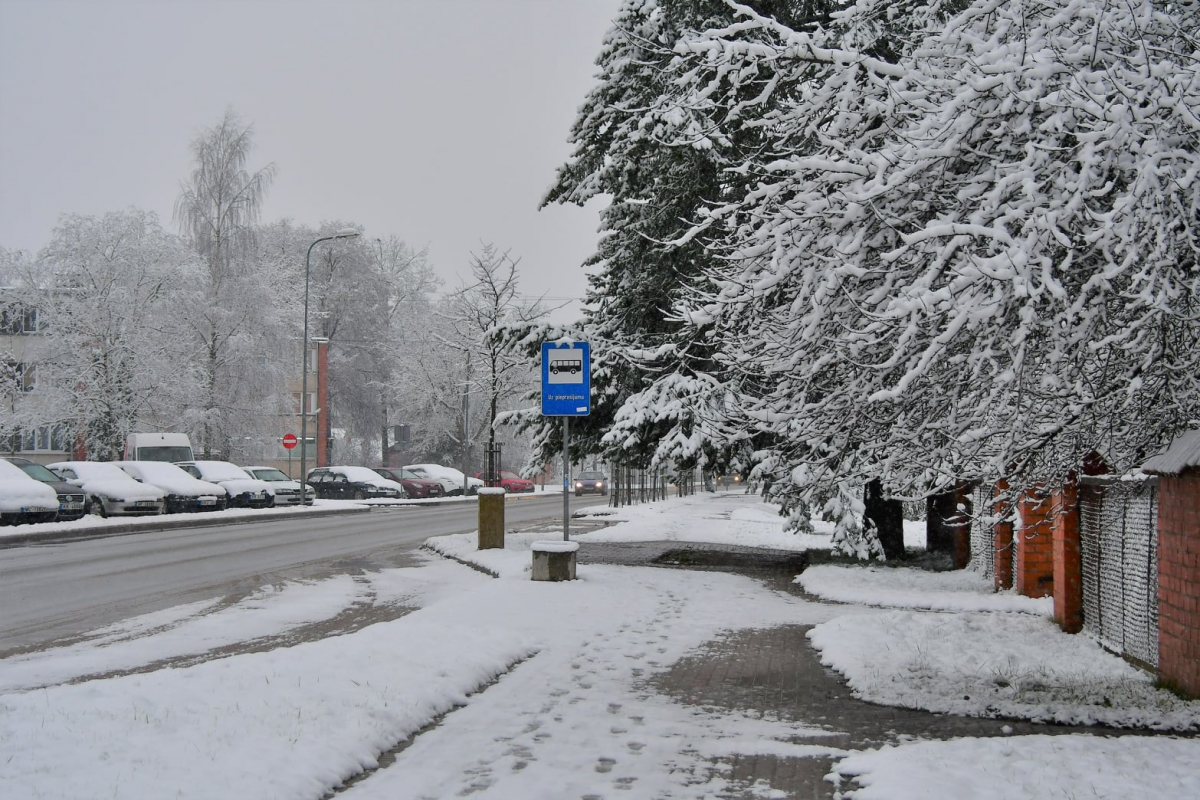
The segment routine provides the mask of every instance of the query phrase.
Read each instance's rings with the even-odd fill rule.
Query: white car
[[[445,494],[453,496],[459,496],[463,494],[464,474],[455,468],[430,463],[422,464],[407,465],[402,468],[411,471],[423,478],[437,481],[442,484]],[[484,481],[470,476],[467,480],[467,494],[472,495],[477,494],[478,489],[485,486]]]
[[[301,504],[300,483],[290,478],[280,470],[272,467],[260,466],[249,466],[242,468],[245,473],[251,477],[269,483],[275,494],[275,505],[280,506]],[[303,504],[311,505],[315,496],[311,487],[306,487],[306,496]]]
[[[49,469],[65,481],[79,487],[85,495],[88,512],[104,517],[111,515],[153,515],[164,513],[166,492],[154,486],[138,482],[114,463],[78,461],[65,461],[50,464]]]
[[[228,494],[224,488],[218,485],[197,479],[179,467],[167,462],[145,461],[123,461],[114,463],[137,481],[157,487],[166,493],[166,513],[221,510],[227,507]]]
[[[232,507],[265,508],[275,506],[275,494],[271,485],[264,481],[250,477],[239,467],[229,462],[208,460],[176,462],[176,465],[195,478],[219,485],[227,491],[229,497],[228,504]]]
[[[13,524],[55,521],[59,507],[59,496],[52,487],[31,477],[18,467],[10,462],[0,459],[0,524]]]

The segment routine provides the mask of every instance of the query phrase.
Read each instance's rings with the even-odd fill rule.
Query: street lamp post
[[[313,248],[321,242],[358,237],[361,233],[352,229],[343,229],[334,234],[319,238],[312,242],[307,251],[305,265],[305,282],[302,353],[302,387],[300,401],[301,429],[301,451],[300,468],[301,505],[303,505],[307,493],[306,472],[307,438],[307,390],[309,339],[309,305],[310,259]]]

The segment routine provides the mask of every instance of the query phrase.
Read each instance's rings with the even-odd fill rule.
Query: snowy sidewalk
[[[925,577],[912,571],[813,567],[802,573],[880,607],[818,601],[793,584],[794,565],[821,537],[792,537],[755,497],[698,496],[619,511],[622,524],[581,534],[579,581],[550,584],[529,581],[530,543],[557,537],[550,530],[507,535],[505,550],[477,551],[471,535],[436,537],[430,546],[488,569],[496,578],[431,555],[422,565],[266,589],[241,602],[180,607],[119,625],[93,641],[0,660],[0,794],[9,798],[323,798],[422,800],[470,795],[489,800],[637,798],[872,798],[1200,797],[1200,742],[1190,737],[1137,735],[946,715],[875,704],[851,696],[871,692],[899,704],[931,703],[947,672],[953,691],[994,674],[973,659],[977,635],[1012,626],[1010,649],[1045,620],[1037,608],[1000,612],[937,612],[895,607],[913,596],[950,608],[1024,604],[987,592],[967,575]],[[1138,691],[1112,696],[1126,720],[1155,718],[1183,725],[1200,718],[1200,708],[1138,683],[1088,640],[1047,630],[1034,643],[1046,661],[1019,651],[989,692],[1018,706],[1028,692],[1055,692],[1057,687],[1036,685],[1043,675],[1070,676],[1081,661],[1096,662],[1059,706],[1073,714],[1108,713],[1090,697],[1070,698],[1097,675],[1110,674]],[[245,644],[288,641],[288,631],[315,628],[353,612],[387,620],[351,632],[263,651]],[[721,569],[718,555],[728,547],[741,565]],[[691,564],[692,569],[648,566],[657,561]],[[823,632],[845,648],[818,643]]]

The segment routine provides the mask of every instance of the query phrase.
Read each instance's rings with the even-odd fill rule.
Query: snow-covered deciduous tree
[[[175,312],[183,287],[200,275],[199,259],[179,238],[164,232],[154,214],[130,209],[97,217],[65,216],[55,230],[51,241],[39,254],[33,273],[44,343],[38,366],[38,401],[44,421],[66,422],[81,439],[88,459],[119,460],[126,438],[144,420],[162,418],[178,397],[195,393],[197,376],[190,367],[191,340]]]
[[[778,476],[777,497],[801,514],[830,502],[845,520],[859,487],[876,478],[891,496],[920,496],[965,477],[1002,474],[1049,479],[1074,469],[1094,450],[1121,468],[1135,465],[1191,421],[1200,395],[1200,271],[1197,267],[1200,77],[1197,8],[1191,4],[1086,0],[973,0],[955,4],[866,0],[831,11],[826,22],[799,26],[730,0],[734,21],[685,31],[665,45],[675,56],[662,64],[661,95],[616,111],[625,129],[652,130],[660,143],[718,153],[723,179],[674,244],[702,243],[709,257],[673,309],[680,340],[710,346],[712,390],[680,394],[678,374],[661,374],[617,415],[660,414],[674,397],[690,406],[678,419],[704,419],[707,435],[752,441],[759,467]],[[846,525],[844,549],[871,554],[876,543],[856,538]],[[660,441],[665,454],[687,433],[677,423]],[[619,150],[609,148],[609,171],[628,169]],[[756,148],[737,146],[747,128]]]
[[[426,402],[419,410],[424,441],[421,446],[428,452],[444,452],[468,474],[474,472],[473,444],[485,438],[489,447],[514,444],[495,424],[536,381],[533,362],[524,352],[518,351],[504,334],[507,329],[534,325],[552,309],[520,292],[519,259],[487,242],[470,257],[470,277],[433,309],[429,341],[419,363]],[[510,449],[505,451],[505,463],[515,464],[525,456]]]
[[[386,462],[391,437],[389,428],[408,417],[413,385],[412,377],[418,350],[411,341],[418,336],[429,313],[430,295],[439,284],[423,249],[418,251],[396,236],[379,239],[360,238],[322,256],[322,280],[326,266],[330,268],[321,303],[321,324],[331,340],[331,403],[336,425],[344,431],[347,441],[356,443],[355,459],[361,463]]]
[[[193,298],[182,307],[198,344],[197,363],[204,376],[204,388],[190,408],[184,410],[187,426],[199,433],[199,448],[207,458],[217,451],[233,458],[244,440],[262,428],[262,418],[276,415],[281,409],[262,407],[263,398],[281,396],[280,385],[287,378],[274,356],[286,327],[271,274],[256,263],[254,243],[263,200],[276,172],[273,163],[249,173],[246,165],[253,146],[253,128],[229,110],[217,126],[203,131],[192,143],[194,170],[182,186],[175,210],[176,221],[192,247],[202,256],[206,270],[193,287]]]

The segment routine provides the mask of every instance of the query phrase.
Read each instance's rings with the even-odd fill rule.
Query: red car
[[[444,496],[443,487],[439,482],[422,478],[409,470],[386,468],[378,468],[374,470],[383,477],[401,484],[404,489],[406,498],[427,498]]]
[[[475,477],[483,480],[489,485],[494,487],[497,483],[509,493],[531,493],[535,491],[535,486],[533,482],[522,478],[512,472],[502,470],[497,473],[497,479],[493,481],[489,481],[483,472],[477,473]]]

